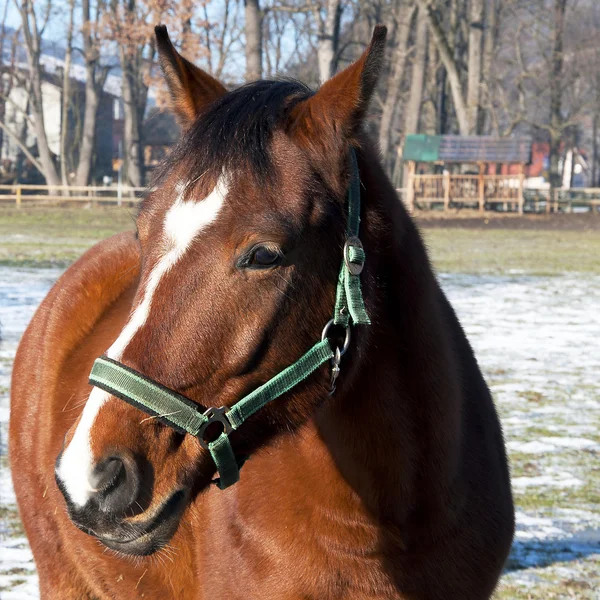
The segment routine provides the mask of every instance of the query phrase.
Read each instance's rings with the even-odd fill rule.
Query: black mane
[[[247,84],[228,93],[216,101],[200,116],[170,154],[156,175],[155,185],[177,164],[185,164],[191,174],[199,175],[206,172],[219,173],[224,169],[230,172],[245,166],[258,178],[269,178],[272,173],[272,165],[269,152],[269,145],[274,131],[283,121],[289,112],[298,102],[311,96],[313,92],[302,83],[291,80],[263,80]]]

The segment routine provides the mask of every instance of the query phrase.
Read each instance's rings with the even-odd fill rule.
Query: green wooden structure
[[[482,212],[486,205],[516,206],[520,213],[523,209],[524,166],[531,161],[532,138],[523,136],[519,137],[499,138],[483,136],[427,135],[406,135],[403,151],[403,158],[407,166],[406,203],[410,211],[414,210],[415,206],[441,204],[447,209],[451,206],[477,206]],[[518,173],[511,175],[486,175],[486,168],[488,164],[518,165]],[[423,163],[449,167],[441,174],[424,175],[418,172],[418,165]],[[470,164],[477,165],[478,174],[450,173],[451,165]]]

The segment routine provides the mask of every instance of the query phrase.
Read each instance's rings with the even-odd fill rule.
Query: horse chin
[[[106,546],[110,549],[125,555],[140,556],[150,555],[159,550],[166,545],[176,532],[187,503],[188,494],[182,490],[174,493],[162,506],[156,515],[149,521],[142,523],[136,522],[135,524],[127,522],[105,535],[103,533],[87,531],[93,535]]]
[[[159,550],[166,545],[176,531],[178,523],[176,522],[174,527],[163,530],[158,530],[146,533],[132,540],[122,541],[115,539],[98,537],[99,541],[108,548],[121,554],[131,556],[148,556]]]

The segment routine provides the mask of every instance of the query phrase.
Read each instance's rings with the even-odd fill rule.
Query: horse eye
[[[248,264],[251,266],[260,267],[267,267],[276,265],[281,260],[282,256],[278,250],[267,246],[258,246],[253,250]]]

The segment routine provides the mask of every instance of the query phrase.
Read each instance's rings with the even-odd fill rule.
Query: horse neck
[[[366,300],[371,312],[372,326],[357,326],[356,342],[344,365],[338,392],[324,407],[317,420],[320,435],[341,474],[362,499],[370,513],[387,522],[404,523],[410,513],[412,522],[417,522],[416,513],[429,522],[434,514],[440,517],[447,506],[458,463],[461,401],[458,362],[452,345],[457,323],[435,279],[418,231],[405,211],[377,161],[368,159],[368,153],[364,153],[361,162],[362,195],[365,208],[361,232],[367,253],[367,261],[372,261],[374,272],[363,281]]]

